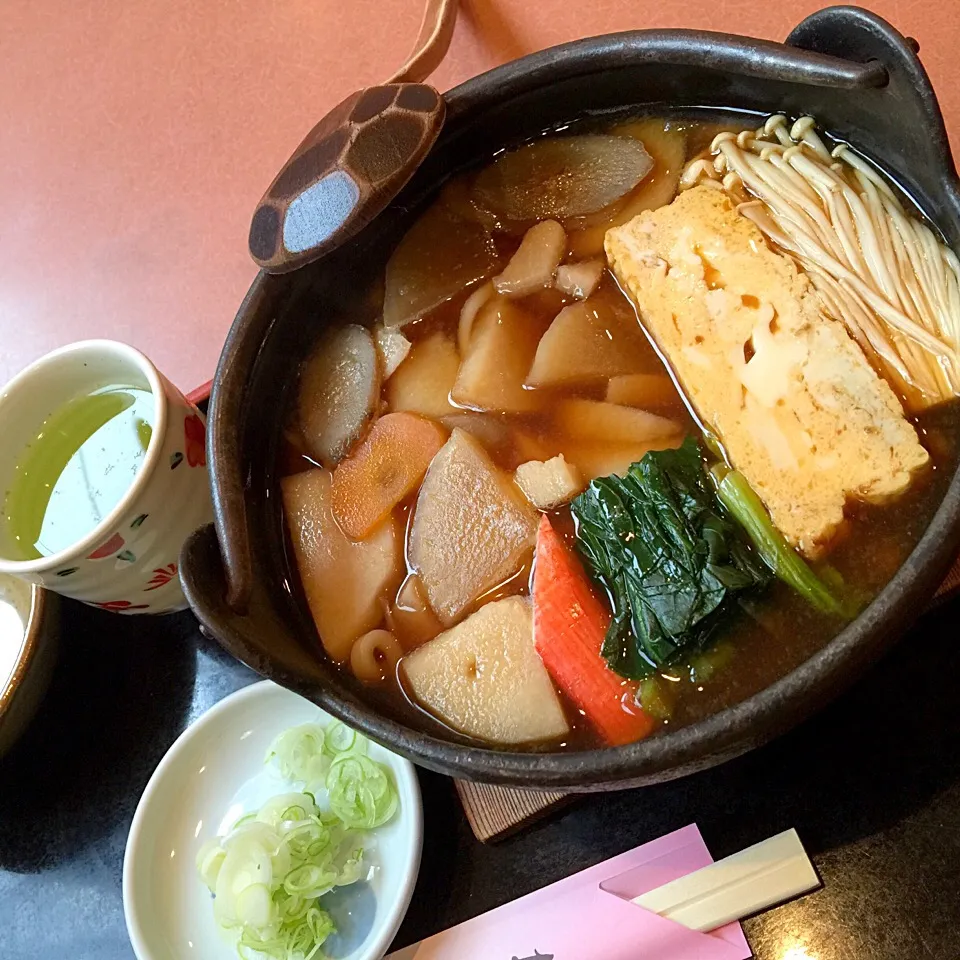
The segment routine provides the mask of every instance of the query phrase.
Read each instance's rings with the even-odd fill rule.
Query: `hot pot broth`
[[[715,464],[714,483],[723,483],[723,438],[701,430],[702,405],[692,401],[660,339],[645,326],[603,254],[606,231],[675,201],[679,179],[723,128],[713,123],[645,119],[594,132],[644,145],[652,162],[634,187],[622,189],[644,164],[637,150],[609,154],[622,180],[599,210],[590,210],[591,191],[563,181],[534,201],[537,217],[522,217],[529,197],[511,192],[494,165],[454,178],[416,224],[388,264],[383,319],[371,335],[346,320],[306,363],[285,433],[280,469],[293,558],[328,655],[369,685],[369,696],[421,726],[440,723],[471,739],[529,749],[581,749],[621,743],[697,721],[770,685],[824,646],[892,576],[914,546],[939,502],[957,458],[957,402],[914,403],[910,416],[930,459],[888,503],[847,502],[843,524],[822,544],[808,547],[808,594],[777,578],[761,542],[753,542],[714,494],[707,471],[693,481],[703,506],[723,534],[721,578],[738,584],[702,621],[695,641],[664,656],[674,638],[650,634],[642,645],[628,623],[618,636],[608,622],[623,601],[586,543],[587,482],[627,474],[632,465],[680,447],[668,481],[689,473],[691,437],[697,464]],[[555,176],[557,159],[531,157],[515,161],[538,178]],[[708,258],[702,257],[707,288],[725,287]],[[548,569],[551,586],[533,581],[534,542],[540,575]],[[908,401],[909,384],[894,379],[893,388]],[[596,668],[596,682],[580,682]]]

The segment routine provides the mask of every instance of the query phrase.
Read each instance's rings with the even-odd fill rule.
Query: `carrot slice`
[[[605,740],[612,745],[621,745],[644,738],[654,729],[655,721],[634,704],[636,685],[619,677],[607,665],[600,652],[610,615],[595,595],[580,562],[555,531],[548,517],[543,515],[538,533],[533,591],[535,647],[553,680],[577,706]]]
[[[446,441],[447,433],[442,426],[421,416],[407,412],[396,412],[384,416],[377,420],[364,440],[352,455],[339,463],[333,475],[331,499],[333,513],[343,533],[352,540],[361,540],[368,536],[399,502],[417,488],[433,458]]]

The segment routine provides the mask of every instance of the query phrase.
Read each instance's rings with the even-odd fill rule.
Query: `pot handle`
[[[459,0],[427,0],[419,33],[413,50],[407,60],[387,82],[392,83],[423,83],[440,64],[448,51],[452,39],[458,11]]]
[[[672,48],[678,40],[682,51],[686,33],[692,37],[691,49],[676,59],[682,63],[722,69],[731,66],[739,73],[759,78],[813,86],[853,90],[884,87],[889,79],[885,65],[877,59],[860,61],[812,49],[806,49],[803,44],[792,42],[793,36],[785,43],[729,35],[704,33],[696,31],[659,31],[668,42],[664,45]],[[655,57],[673,58],[658,50],[656,41],[650,45]],[[704,37],[711,37],[717,43],[704,43]]]
[[[944,120],[933,88],[918,55],[919,45],[915,39],[903,35],[885,20],[868,10],[852,6],[832,6],[811,14],[792,30],[786,41],[787,47],[798,48],[806,56],[841,58],[850,63],[860,61],[863,66],[884,67],[885,80],[858,105],[868,125],[879,124],[891,115],[899,117],[901,138],[896,147],[899,168],[920,191],[930,210],[942,207],[945,193],[955,208],[960,201],[956,173]]]
[[[198,620],[202,634],[217,640],[226,651],[261,675],[310,699],[315,697],[318,689],[327,685],[329,680],[324,663],[311,648],[290,641],[289,630],[269,603],[253,603],[248,611],[239,613],[225,602],[227,587],[225,575],[227,569],[215,529],[210,524],[195,531],[184,543],[179,557],[181,580],[185,596]]]
[[[248,385],[245,375],[253,366],[262,341],[271,325],[284,291],[283,278],[260,271],[238,311],[238,316],[261,318],[257,328],[244,329],[242,336],[234,328],[226,339],[214,381],[208,414],[209,449],[215,452],[213,490],[214,522],[222,560],[227,606],[240,617],[246,614],[254,582],[253,567],[245,499],[248,467],[242,454],[241,438],[245,429],[243,401]]]

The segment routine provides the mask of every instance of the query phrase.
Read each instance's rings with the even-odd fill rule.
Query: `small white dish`
[[[236,949],[221,935],[214,920],[210,893],[197,874],[194,857],[208,838],[225,833],[239,816],[257,809],[270,797],[291,788],[263,763],[272,739],[288,728],[311,721],[328,722],[333,719],[312,703],[269,681],[259,682],[226,697],[183,732],[161,761],[144,791],[131,824],[123,865],[123,904],[128,931],[137,960],[236,960]],[[391,768],[399,794],[399,811],[392,821],[375,832],[377,870],[371,881],[333,892],[339,902],[330,910],[342,930],[322,947],[335,960],[379,960],[390,946],[410,903],[419,867],[422,844],[422,803],[413,764],[371,742],[369,756]]]

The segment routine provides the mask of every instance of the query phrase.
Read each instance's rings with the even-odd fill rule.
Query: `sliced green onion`
[[[212,892],[215,888],[218,874],[227,853],[221,846],[219,838],[212,838],[203,844],[197,854],[196,865],[201,878]]]
[[[373,829],[387,822],[394,815],[397,805],[397,793],[386,768],[362,755],[343,754],[334,759],[327,777],[327,785],[331,809],[346,826],[356,829]]]
[[[269,750],[265,761],[276,765],[284,779],[313,788],[277,794],[255,811],[240,817],[228,835],[204,842],[196,856],[197,871],[214,896],[213,910],[216,922],[234,942],[241,960],[322,960],[322,944],[336,929],[321,899],[334,888],[358,882],[370,874],[358,832],[376,829],[394,816],[398,806],[397,791],[388,769],[366,756],[367,740],[337,721],[325,729],[319,724],[304,724],[281,733]]]
[[[358,744],[358,740],[363,740],[353,729],[338,721],[334,721],[327,730],[325,749],[329,755],[334,756],[354,750]]]
[[[316,815],[318,811],[316,804],[311,801],[301,792],[280,794],[272,798],[264,804],[256,815],[257,821],[274,826],[284,821],[301,821],[306,818]],[[299,810],[299,815],[287,816],[288,812],[296,815]]]
[[[320,724],[310,723],[295,727],[281,733],[274,741],[267,754],[266,762],[276,761],[281,775],[287,780],[308,782],[312,779],[309,767],[314,757],[323,756],[327,732]]]
[[[290,871],[284,879],[283,888],[289,895],[298,895],[311,899],[319,895],[311,892],[317,890],[327,892],[335,886],[339,871],[330,868],[326,863],[323,867],[307,862]]]

